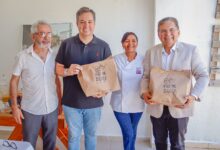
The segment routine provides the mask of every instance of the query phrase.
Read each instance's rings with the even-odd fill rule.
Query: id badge
[[[137,67],[136,70],[136,74],[142,74],[142,68],[141,67]]]

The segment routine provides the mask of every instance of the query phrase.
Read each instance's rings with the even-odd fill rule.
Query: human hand
[[[150,92],[146,91],[148,92],[146,92],[142,94],[142,98],[144,99],[145,103],[152,105],[152,104],[156,104],[156,102],[152,100],[151,101],[152,96]]]
[[[77,75],[79,72],[80,70],[81,72],[82,68],[80,65],[76,64],[71,64],[69,68],[68,68],[64,74],[66,75],[64,76],[70,76]]]
[[[182,105],[176,105],[175,107],[182,109],[189,107],[193,102],[195,99],[196,101],[196,97],[191,95],[187,95],[189,96],[185,96],[185,98],[186,102]]]
[[[100,91],[98,92],[92,97],[99,98],[103,97],[107,95],[107,92],[104,92]]]
[[[13,118],[15,119],[16,123],[21,124],[22,124],[21,118],[22,119],[24,119],[24,117],[22,113],[20,108],[17,106],[12,106],[12,110]]]

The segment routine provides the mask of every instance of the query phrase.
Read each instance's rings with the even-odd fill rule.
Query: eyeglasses
[[[47,32],[36,32],[38,33],[34,33],[36,34],[43,38],[47,36],[48,37],[52,37],[52,33],[50,32],[45,33]]]
[[[2,146],[11,148],[15,150],[17,150],[17,147],[15,143],[14,142],[10,142],[6,140],[4,140]]]

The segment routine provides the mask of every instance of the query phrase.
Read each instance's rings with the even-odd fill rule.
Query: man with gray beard
[[[31,32],[33,43],[30,47],[20,52],[17,56],[16,63],[15,63],[10,83],[10,93],[12,101],[12,110],[13,116],[15,120],[18,124],[22,124],[23,134],[23,140],[31,143],[34,148],[35,148],[38,135],[40,128],[42,128],[43,136],[43,150],[54,150],[56,143],[57,124],[58,116],[58,110],[61,110],[59,106],[60,106],[61,92],[59,79],[55,73],[55,54],[50,47],[51,45],[52,31],[51,27],[47,22],[43,21],[38,21],[31,26]],[[18,106],[17,101],[17,97],[18,85],[20,78],[23,86],[22,93],[22,97],[21,106]]]

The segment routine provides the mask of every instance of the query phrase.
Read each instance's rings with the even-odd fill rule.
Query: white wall
[[[114,54],[122,52],[120,42],[122,35],[125,31],[132,31],[136,32],[139,38],[139,50],[143,55],[146,49],[152,46],[154,42],[159,43],[156,32],[156,23],[162,18],[168,16],[174,16],[179,20],[181,32],[181,40],[197,45],[201,51],[201,55],[208,67],[211,39],[212,25],[220,22],[214,19],[214,15],[216,0],[137,0],[82,0],[67,0],[63,1],[57,0],[22,0],[18,1],[10,0],[0,0],[0,17],[1,21],[0,26],[0,31],[1,35],[0,42],[0,61],[0,78],[4,73],[9,77],[16,53],[21,50],[22,36],[22,24],[30,24],[39,19],[45,19],[52,23],[67,22],[73,22],[73,33],[77,34],[77,29],[75,25],[75,12],[82,6],[88,6],[94,9],[97,14],[97,18],[95,34],[109,43]],[[220,143],[220,138],[219,134],[220,128],[220,117],[218,117],[220,105],[219,97],[220,94],[218,93],[220,88],[208,87],[202,98],[202,102],[196,105],[195,115],[190,120],[186,140],[214,142]],[[109,94],[105,99],[105,105],[103,109],[102,117],[98,133],[100,135],[107,135],[119,136],[121,135],[119,127],[114,117],[111,109],[109,105]],[[149,137],[149,121],[146,120],[146,113],[142,118],[138,130],[138,137]]]
[[[187,42],[197,45],[200,50],[200,53],[203,59],[207,66],[209,65],[210,52],[212,31],[212,25],[219,22],[214,18],[216,5],[216,0],[156,0],[155,3],[155,32],[157,29],[157,22],[164,17],[168,16],[172,16],[176,17],[179,21],[181,35],[179,40]],[[202,102],[196,104],[196,107],[194,117],[191,118],[189,122],[188,131],[186,138],[186,140],[205,141],[220,143],[220,138],[219,134],[220,128],[220,118],[218,115],[220,111],[220,103],[219,99],[220,95],[219,93],[220,89],[219,87],[208,87],[202,97]],[[154,40],[158,42],[157,35]]]
[[[109,1],[101,0],[67,0],[63,1],[57,0],[21,0],[17,1],[11,0],[0,0],[0,31],[1,35],[0,42],[0,53],[1,51],[0,60],[1,60],[0,67],[0,78],[5,74],[9,80],[16,53],[21,50],[22,44],[22,24],[31,24],[39,19],[44,19],[51,23],[69,22],[73,22],[73,34],[77,34],[77,29],[75,23],[75,14],[78,9],[83,6],[88,6],[95,10],[97,17],[95,34],[109,43],[112,50],[113,55],[117,54],[123,51],[120,42],[122,35],[127,31],[133,31],[139,36],[139,45],[138,49],[140,53],[144,54],[147,48],[151,47],[153,45],[154,11],[154,0],[139,0],[138,2],[135,0],[107,0]],[[109,95],[105,100],[105,105],[103,108],[103,112],[98,134],[101,135],[106,135],[121,136],[121,131],[114,117],[111,109],[109,105]],[[147,137],[147,125],[146,116],[144,115],[141,120],[138,130],[138,137]]]

